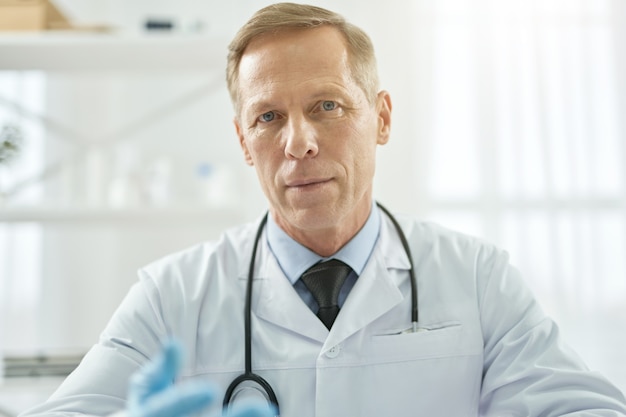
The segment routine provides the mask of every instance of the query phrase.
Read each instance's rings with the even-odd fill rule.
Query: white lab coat
[[[602,377],[587,370],[574,353],[561,343],[556,325],[544,315],[503,252],[484,242],[431,225],[399,217],[413,254],[419,290],[419,321],[422,332],[402,334],[410,325],[409,261],[389,220],[383,215],[381,234],[369,262],[355,284],[330,333],[301,300],[280,269],[263,236],[257,257],[253,296],[253,369],[272,385],[280,402],[282,417],[318,417],[499,416],[626,416],[624,395]],[[174,336],[182,341],[187,350],[187,361],[181,379],[205,378],[225,388],[244,368],[243,317],[245,284],[256,223],[225,232],[219,242],[206,243],[165,258],[138,271],[140,279],[118,309],[97,343],[48,403],[31,411],[30,415],[53,414],[62,410],[102,416],[124,408],[128,377],[158,351],[162,340]]]

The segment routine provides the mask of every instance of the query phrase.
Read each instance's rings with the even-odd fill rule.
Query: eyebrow
[[[252,101],[252,105],[251,103],[248,107],[247,105],[247,110],[255,114],[259,113],[260,112],[264,109],[269,109],[278,107],[277,106],[274,101],[264,100],[261,100],[257,101]]]
[[[338,96],[345,99],[349,98],[351,96],[347,93],[347,89],[338,87],[332,87],[330,88],[325,88],[321,90],[314,92],[308,96],[305,97],[305,101],[318,100],[327,97],[336,97]],[[251,100],[252,105],[251,103],[247,108],[253,111],[258,112],[262,109],[267,108],[273,108],[277,107],[276,100],[268,100],[262,99],[258,101]],[[350,99],[349,101],[354,101]]]

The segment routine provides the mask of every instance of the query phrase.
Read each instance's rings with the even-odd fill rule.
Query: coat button
[[[341,345],[335,345],[326,352],[325,355],[329,358],[335,358],[340,354],[341,350]]]

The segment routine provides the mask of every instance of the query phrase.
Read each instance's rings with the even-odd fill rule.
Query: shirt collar
[[[374,202],[369,216],[365,224],[355,236],[335,254],[327,258],[321,257],[293,239],[276,224],[271,215],[268,216],[267,229],[267,241],[270,249],[276,258],[282,270],[293,285],[305,271],[317,262],[332,258],[337,259],[347,264],[356,272],[357,276],[361,274],[374,248],[380,232],[380,211]]]

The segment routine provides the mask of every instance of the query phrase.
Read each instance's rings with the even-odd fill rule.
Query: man
[[[392,104],[388,92],[379,91],[372,45],[365,34],[332,12],[310,6],[279,4],[260,10],[238,33],[230,46],[227,79],[235,111],[235,127],[247,164],[254,166],[269,204],[267,223],[258,222],[227,231],[218,242],[205,243],[147,266],[90,353],[48,402],[27,415],[52,415],[65,412],[104,415],[126,410],[136,416],[177,415],[202,407],[213,399],[204,386],[183,384],[209,380],[225,391],[238,375],[255,373],[274,390],[282,416],[596,416],[625,416],[625,397],[602,377],[587,370],[577,357],[560,342],[556,326],[541,311],[502,251],[475,239],[403,217],[397,229],[392,218],[373,202],[372,189],[376,148],[389,140]],[[167,345],[165,358],[146,365],[168,339],[178,339],[187,351],[186,365],[178,372],[178,345]],[[417,276],[417,317],[413,316],[411,271]],[[333,295],[324,300],[317,289],[337,280]],[[233,399],[264,390],[246,387],[234,390]],[[342,276],[317,278],[319,270],[346,271]],[[244,413],[261,413],[259,406]]]

